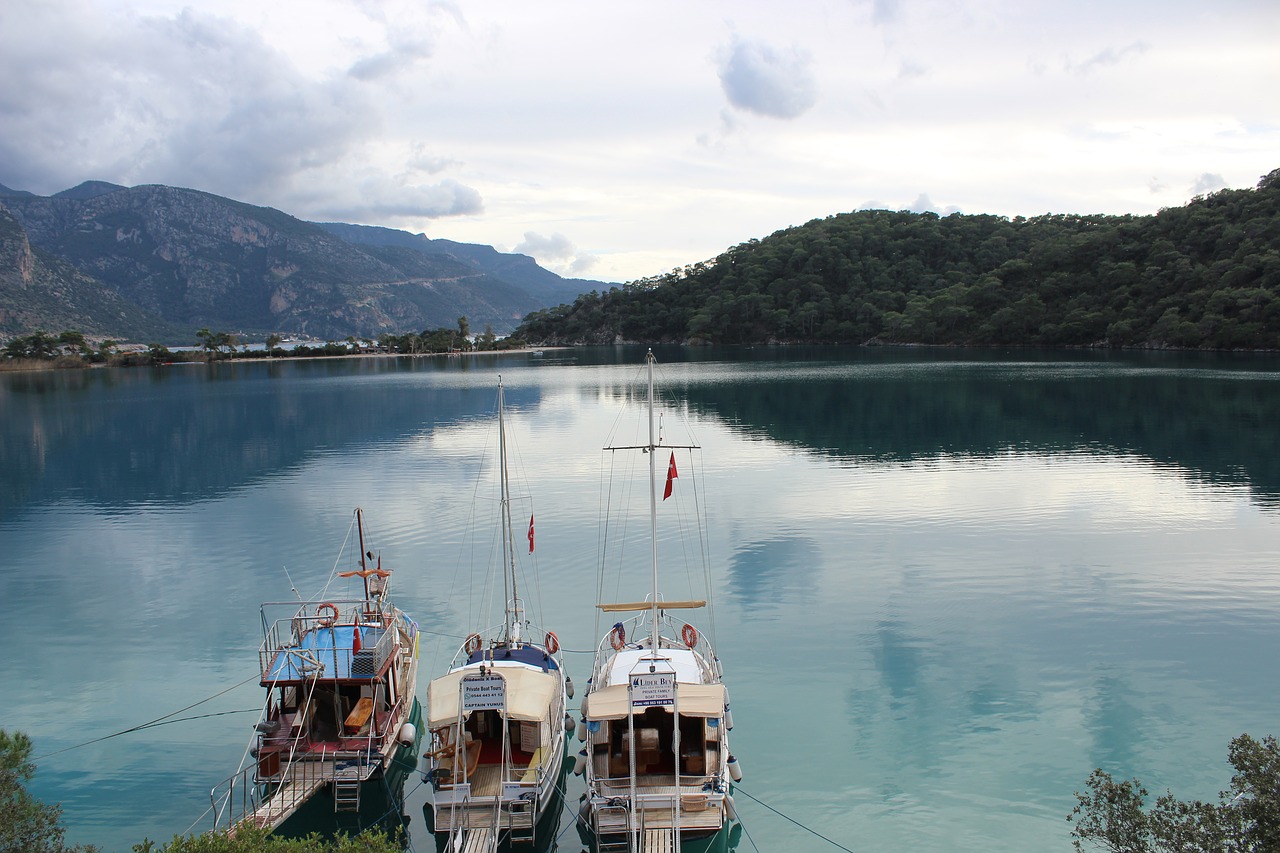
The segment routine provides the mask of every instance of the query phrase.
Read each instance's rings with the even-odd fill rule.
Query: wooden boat
[[[599,642],[577,733],[585,743],[574,770],[584,774],[587,788],[579,813],[579,832],[591,852],[724,849],[729,843],[729,827],[735,820],[730,786],[741,777],[727,739],[732,723],[721,665],[708,636],[683,615],[706,606],[706,600],[665,600],[659,590],[658,465],[666,463],[666,483],[662,501],[671,496],[678,474],[675,451],[695,451],[696,445],[666,445],[655,431],[654,355],[647,353],[647,439],[640,445],[604,448],[613,452],[639,450],[648,455],[650,591],[644,600],[597,605],[606,622],[619,617]]]
[[[356,508],[353,523],[360,548],[356,569],[334,573],[326,590],[340,577],[363,589],[360,597],[321,596],[310,601],[267,602],[261,608],[264,637],[259,651],[260,683],[267,691],[266,701],[241,770],[212,792],[216,825],[234,833],[243,825],[261,826],[284,835],[357,831],[375,823],[399,825],[403,782],[416,765],[421,739],[421,708],[416,697],[419,632],[417,624],[391,602],[391,574],[365,545],[362,512]]]
[[[446,674],[431,680],[428,690],[428,726],[432,742],[423,759],[425,780],[431,784],[431,799],[424,808],[440,849],[467,853],[543,845],[554,836],[567,768],[567,730],[573,727],[565,707],[573,686],[564,669],[556,633],[534,627],[526,617],[516,564],[502,386],[499,378],[497,411],[504,618],[502,624],[470,634],[456,654]],[[533,516],[528,531],[529,554],[534,550]]]

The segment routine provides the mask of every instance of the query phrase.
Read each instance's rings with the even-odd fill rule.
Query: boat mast
[[[360,573],[364,587],[364,597],[366,601],[370,598],[368,575],[366,561],[366,555],[365,544],[363,535],[362,512],[361,508],[357,507],[355,511],[359,542],[360,554],[359,560],[360,566]]]
[[[646,356],[648,376],[648,440],[650,501],[651,555],[652,585],[651,606],[651,656],[656,659],[659,646],[658,571],[658,558],[656,480],[656,451],[654,421],[654,365],[656,360],[650,348]]]
[[[500,502],[503,528],[502,541],[503,547],[505,618],[506,642],[511,643],[518,642],[520,631],[519,625],[520,609],[516,584],[515,557],[510,514],[510,501],[509,484],[505,442],[504,405],[504,392],[500,374],[498,384],[498,410],[500,467],[501,471],[500,484]]]

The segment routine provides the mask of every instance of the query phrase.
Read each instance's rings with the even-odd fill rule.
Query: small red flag
[[[360,631],[358,626],[355,626],[353,630],[353,642],[352,649],[353,653],[360,652],[362,649],[362,641]]]
[[[674,451],[671,455],[668,469],[666,483],[663,498],[664,501],[672,495],[673,484],[673,480],[678,478],[678,474],[674,457]]]
[[[534,549],[534,538],[535,534],[534,527],[534,516],[531,514],[528,531],[529,553],[533,553]]]

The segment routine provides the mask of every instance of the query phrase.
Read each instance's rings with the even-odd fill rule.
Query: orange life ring
[[[692,625],[685,623],[682,628],[681,633],[683,642],[689,649],[693,649],[697,645],[698,639],[698,632]]]
[[[464,648],[469,655],[477,652],[481,649],[482,643],[482,639],[479,634],[473,633],[467,637]]]
[[[338,607],[332,603],[326,602],[318,606],[316,610],[316,615],[322,627],[329,627],[333,625],[338,621],[340,614]],[[326,610],[332,612],[332,618],[327,618],[322,615]]]
[[[554,631],[548,631],[545,638],[545,647],[549,654],[554,655],[559,651],[560,645],[557,636]]]
[[[620,650],[625,646],[626,640],[626,634],[625,629],[622,623],[616,623],[609,635],[611,645],[614,650]]]

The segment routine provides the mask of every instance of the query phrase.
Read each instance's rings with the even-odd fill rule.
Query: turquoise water
[[[716,640],[733,698],[733,746],[746,771],[737,805],[745,830],[737,850],[837,850],[770,809],[856,851],[1070,851],[1068,812],[1093,767],[1143,779],[1149,789],[1208,799],[1229,783],[1226,744],[1238,733],[1276,734],[1280,589],[1280,359],[1248,356],[760,348],[658,352],[661,382],[688,413],[703,447],[710,552],[716,570]],[[425,629],[419,681],[441,672],[483,603],[464,580],[464,541],[501,371],[519,470],[537,516],[536,620],[558,631],[574,680],[585,682],[594,643],[600,452],[644,349],[609,349],[444,359],[366,359],[0,375],[0,648],[0,726],[31,734],[39,767],[32,792],[63,807],[70,840],[125,851],[138,841],[201,828],[210,789],[236,769],[255,720],[259,602],[318,590],[335,561],[355,506],[362,506],[373,543],[396,573],[399,602]],[[415,850],[427,851],[417,775],[407,785]],[[89,743],[178,711],[164,724]],[[561,850],[579,849],[567,818]]]

